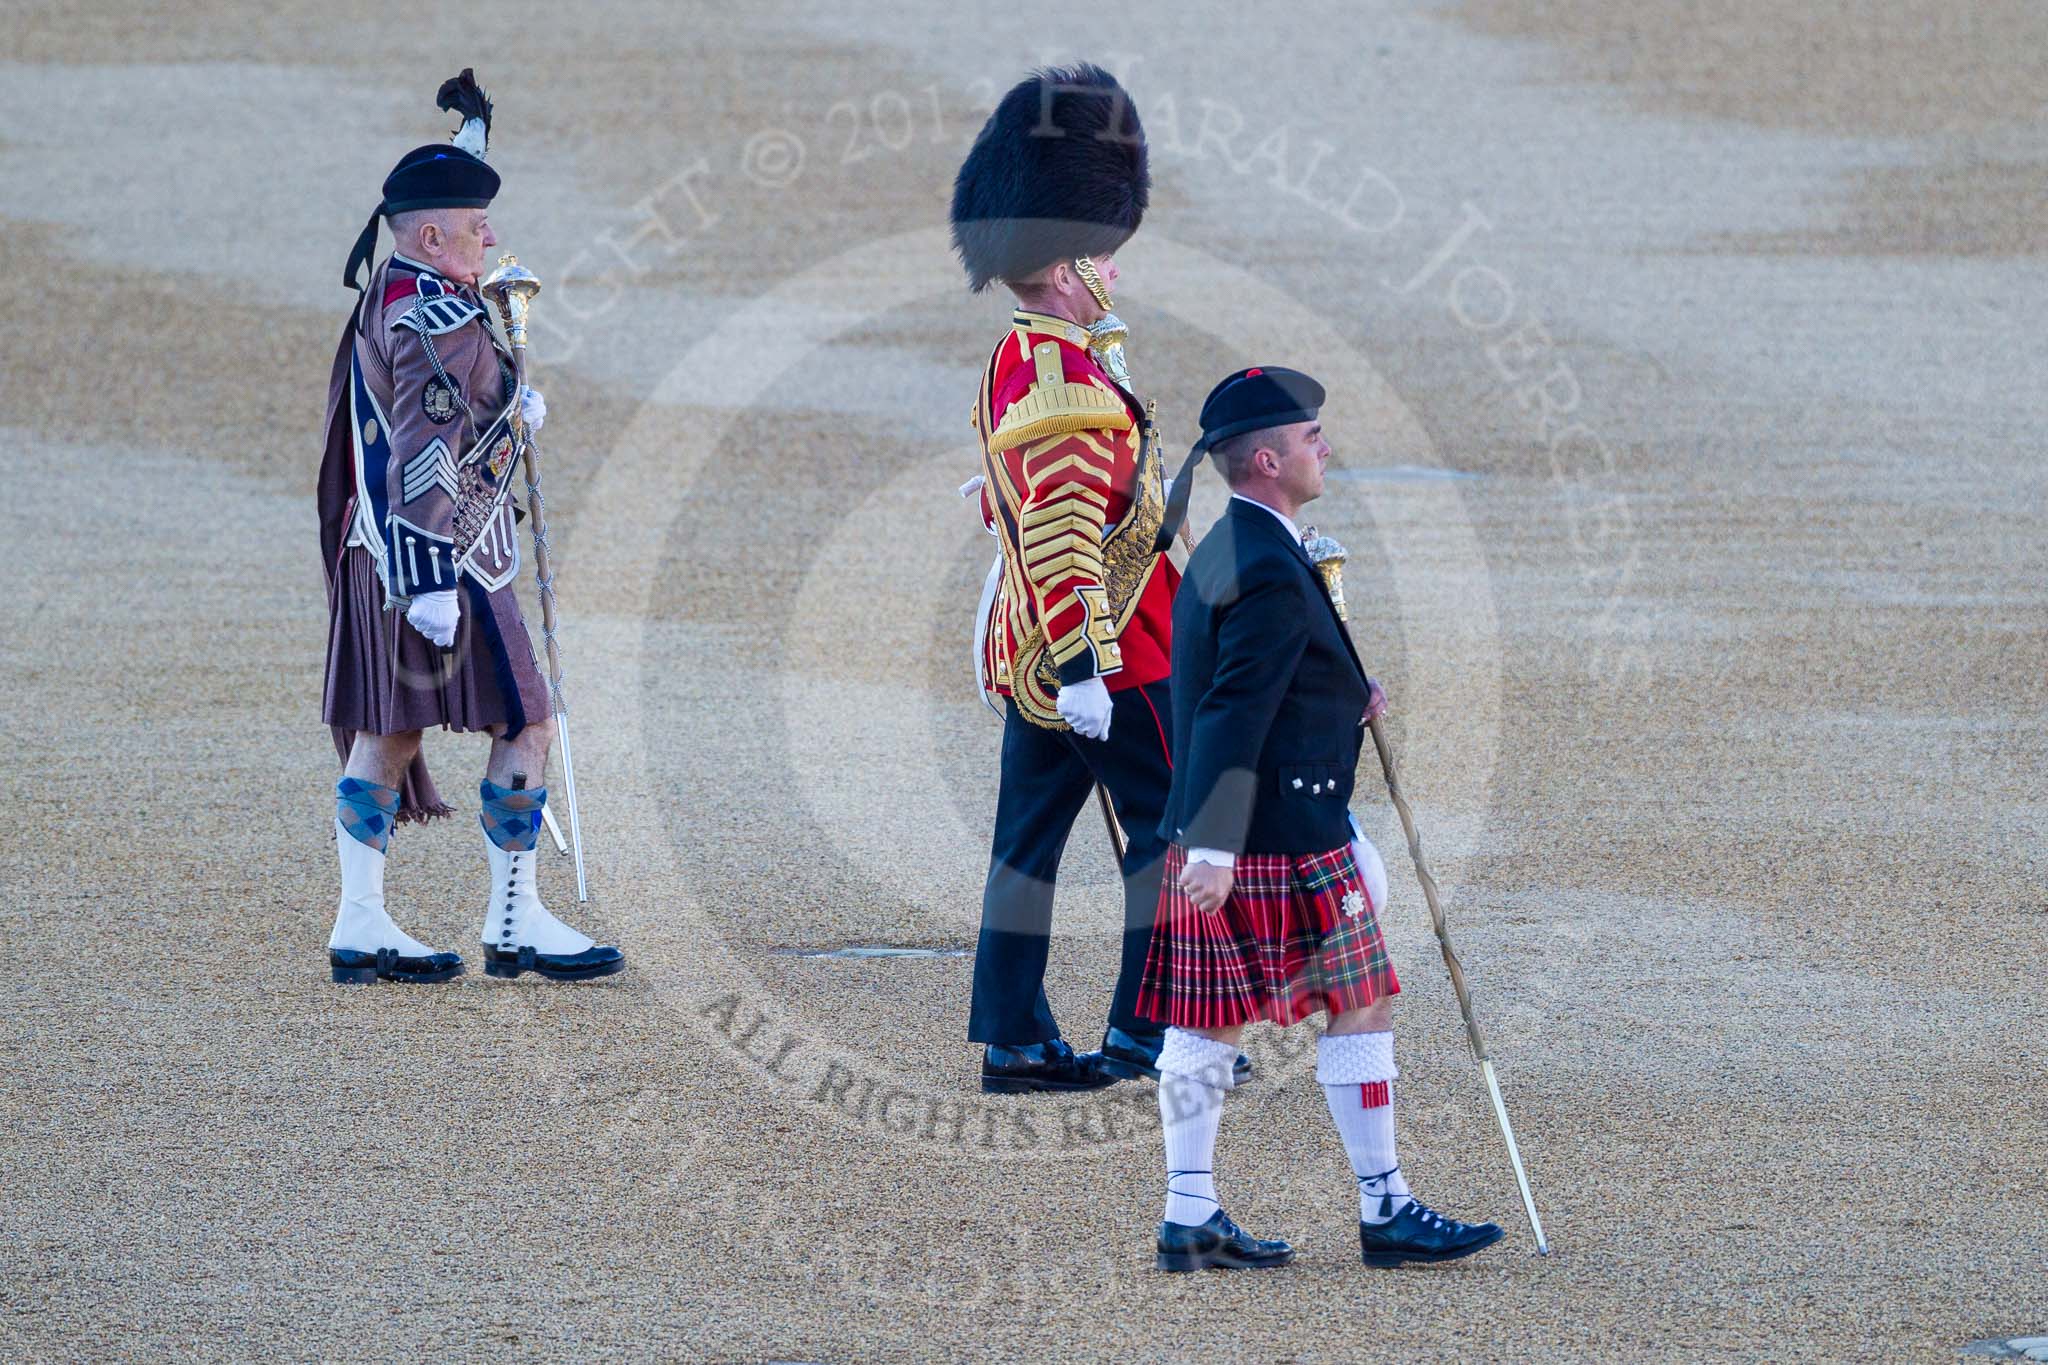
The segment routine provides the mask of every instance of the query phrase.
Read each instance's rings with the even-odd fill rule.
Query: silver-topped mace
[[[557,611],[553,569],[537,447],[520,414],[518,403],[524,392],[527,368],[526,320],[531,299],[541,290],[539,279],[508,253],[479,284],[479,292],[497,307],[514,360],[516,386],[511,425],[523,459],[526,480],[551,703],[562,760],[579,901],[587,901],[587,883],[569,725],[557,639]]]
[[[1401,822],[1447,970],[1454,987],[1472,1051],[1477,1060],[1505,1143],[1539,1253],[1547,1256],[1550,1252],[1484,1037],[1473,1011],[1470,993],[1439,902],[1437,884],[1425,860],[1412,811],[1401,786],[1397,764],[1380,718],[1376,717],[1368,725],[1393,802]],[[1342,568],[1347,554],[1338,542],[1309,527],[1303,535],[1304,548],[1323,580],[1335,611],[1348,633],[1348,614],[1342,590]]]

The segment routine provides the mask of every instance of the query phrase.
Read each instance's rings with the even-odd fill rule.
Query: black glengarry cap
[[[1207,396],[1200,413],[1201,434],[1175,477],[1168,496],[1165,517],[1156,544],[1156,552],[1165,552],[1185,520],[1194,470],[1203,454],[1220,442],[1244,433],[1315,420],[1327,395],[1321,383],[1301,372],[1276,365],[1242,369],[1219,382]]]
[[[358,273],[374,259],[378,222],[389,215],[425,209],[488,206],[501,186],[500,174],[485,162],[493,103],[477,85],[472,70],[468,68],[443,83],[437,95],[437,107],[457,113],[464,121],[448,143],[419,146],[403,156],[383,181],[381,202],[371,215],[345,264],[344,285],[359,290]]]

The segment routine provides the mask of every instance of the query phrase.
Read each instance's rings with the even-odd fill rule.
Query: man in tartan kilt
[[[1167,1163],[1167,1203],[1157,1239],[1157,1265],[1168,1270],[1280,1266],[1294,1255],[1286,1241],[1254,1239],[1231,1223],[1215,1193],[1213,1149],[1243,1025],[1258,1019],[1289,1026],[1320,1010],[1328,1015],[1316,1071],[1359,1184],[1361,1255],[1368,1266],[1455,1259],[1501,1239],[1501,1227],[1447,1219],[1412,1199],[1395,1158],[1392,998],[1400,989],[1377,922],[1386,887],[1384,868],[1348,812],[1366,722],[1385,711],[1385,697],[1363,668],[1293,520],[1322,491],[1329,450],[1318,416],[1324,389],[1300,372],[1267,366],[1239,371],[1213,389],[1201,410],[1202,433],[1168,504],[1182,510],[1195,461],[1205,450],[1234,491],[1226,513],[1191,556],[1173,613],[1173,750],[1178,759],[1161,832],[1170,842],[1138,1009],[1166,1026],[1159,1095]]]

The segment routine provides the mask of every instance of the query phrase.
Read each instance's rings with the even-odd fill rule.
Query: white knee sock
[[[1398,1074],[1393,1061],[1393,1034],[1388,1032],[1345,1035],[1325,1035],[1319,1040],[1317,1076],[1325,1091],[1326,1100],[1358,1181],[1362,1223],[1386,1222],[1410,1201],[1408,1188],[1397,1161],[1391,1087]]]
[[[1164,1221],[1197,1227],[1221,1209],[1213,1177],[1213,1155],[1224,1095],[1232,1086],[1237,1047],[1169,1026],[1158,1062],[1160,1070],[1159,1099],[1168,1178]]]

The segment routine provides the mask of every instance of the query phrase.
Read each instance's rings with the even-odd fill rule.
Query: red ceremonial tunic
[[[1179,571],[1151,548],[1164,507],[1159,453],[1147,439],[1147,413],[1092,358],[1085,329],[1064,319],[1018,309],[1011,329],[992,354],[974,417],[985,447],[982,517],[1004,546],[1003,578],[985,621],[984,674],[987,686],[1046,719],[1058,686],[1100,676],[1112,692],[1154,683],[1170,674],[1171,608]]]

